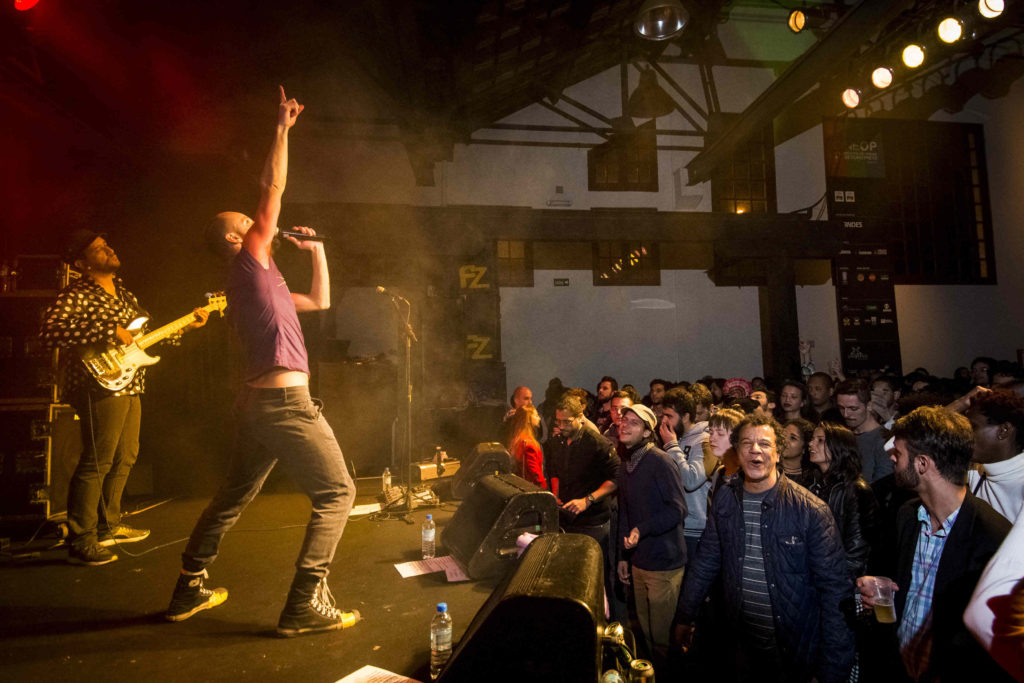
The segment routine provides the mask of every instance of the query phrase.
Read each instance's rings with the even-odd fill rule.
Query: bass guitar
[[[130,383],[139,369],[157,363],[161,358],[147,354],[145,349],[179,332],[196,320],[195,312],[190,313],[151,332],[146,332],[140,329],[147,318],[139,318],[128,327],[129,331],[135,329],[139,330],[131,343],[120,345],[92,345],[83,347],[79,354],[82,361],[88,371],[103,388],[113,391],[119,391]],[[208,296],[208,305],[201,307],[208,312],[219,312],[222,317],[226,304],[226,297],[219,292]]]

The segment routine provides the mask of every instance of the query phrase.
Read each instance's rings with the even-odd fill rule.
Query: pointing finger
[[[280,102],[283,103],[287,101],[287,100],[284,89],[282,85],[279,85],[280,97]]]

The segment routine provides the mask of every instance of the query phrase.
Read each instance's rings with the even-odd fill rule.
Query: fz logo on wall
[[[466,341],[469,358],[473,360],[488,360],[494,357],[490,346],[491,338],[489,337],[474,335],[467,335]]]
[[[490,284],[482,281],[487,272],[487,267],[471,265],[464,265],[459,268],[460,289],[490,289]]]

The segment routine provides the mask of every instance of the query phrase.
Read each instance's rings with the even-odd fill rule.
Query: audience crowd
[[[637,634],[639,654],[654,660],[659,678],[728,681],[1024,681],[1024,375],[1016,364],[981,357],[944,380],[919,367],[904,377],[876,374],[844,378],[837,367],[773,385],[762,378],[703,378],[695,382],[651,379],[646,396],[610,376],[601,377],[593,393],[552,380],[536,408],[529,387],[516,387],[501,432],[520,475],[557,497],[563,531],[591,535],[603,550],[608,619],[629,623]]]

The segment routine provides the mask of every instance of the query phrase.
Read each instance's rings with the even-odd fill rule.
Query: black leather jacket
[[[846,555],[846,563],[852,579],[866,575],[872,550],[878,546],[881,528],[880,508],[870,487],[862,477],[858,477],[854,482],[849,482],[843,478],[831,478],[826,476],[823,480],[812,483],[810,490],[827,504],[833,515],[839,529]]]

